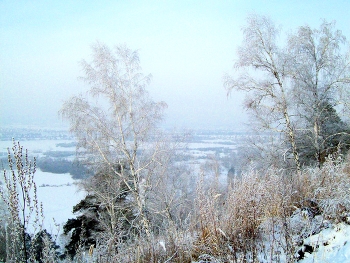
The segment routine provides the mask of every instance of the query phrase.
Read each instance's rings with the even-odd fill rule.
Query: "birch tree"
[[[96,171],[108,167],[114,180],[120,180],[133,205],[135,220],[130,224],[139,229],[139,233],[148,236],[150,231],[150,226],[146,208],[147,193],[153,168],[161,165],[160,159],[162,154],[161,141],[157,140],[158,126],[162,119],[164,110],[167,105],[163,102],[155,102],[150,98],[146,88],[152,76],[142,74],[138,52],[123,46],[117,46],[112,49],[101,43],[96,43],[92,48],[92,62],[82,61],[82,67],[85,74],[82,78],[90,87],[88,94],[75,96],[65,102],[61,111],[62,116],[70,122],[70,131],[74,133],[78,142],[77,151]],[[110,229],[118,229],[114,214],[114,202],[108,194],[107,210],[111,212]],[[115,198],[120,196],[116,193]]]
[[[296,106],[296,110],[302,126],[299,132],[299,148],[302,155],[306,155],[305,162],[309,159],[309,163],[316,163],[320,166],[324,161],[326,156],[339,148],[344,150],[350,146],[344,145],[349,142],[348,125],[340,119],[339,114],[336,109],[342,103],[343,99],[340,95],[350,87],[350,63],[347,43],[346,38],[341,31],[335,29],[335,22],[329,23],[324,21],[318,29],[313,29],[308,26],[300,26],[296,32],[288,37],[288,47],[290,67],[290,73],[292,78],[293,94],[293,100]]]
[[[288,62],[283,49],[278,46],[278,38],[280,31],[268,17],[252,15],[248,17],[247,24],[243,29],[243,43],[238,49],[238,58],[235,65],[238,75],[233,77],[226,75],[224,84],[229,93],[234,89],[244,91],[249,94],[246,98],[245,103],[245,107],[249,112],[253,121],[254,125],[262,131],[270,131],[281,133],[286,136],[287,150],[292,156],[296,170],[300,171],[301,168],[295,135],[295,128],[292,121],[291,110],[288,97],[290,89],[289,81]]]
[[[273,140],[286,147],[280,149],[278,153],[286,158],[291,155],[296,170],[300,171],[302,165],[316,164],[321,165],[327,155],[333,153],[340,147],[343,152],[349,148],[348,143],[349,139],[348,132],[349,128],[339,115],[340,102],[345,100],[340,96],[349,88],[350,65],[346,39],[340,30],[335,30],[335,23],[323,22],[319,29],[312,29],[308,26],[299,27],[296,33],[289,35],[285,44],[278,38],[280,31],[268,17],[253,15],[248,18],[247,25],[243,29],[244,36],[242,45],[238,48],[238,59],[235,65],[238,75],[233,77],[225,76],[225,87],[230,93],[233,89],[247,91],[245,107],[250,112],[253,124],[261,131],[278,132],[283,140]],[[260,143],[258,147],[265,147]]]

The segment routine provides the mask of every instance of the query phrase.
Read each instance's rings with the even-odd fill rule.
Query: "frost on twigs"
[[[20,143],[13,140],[13,144],[12,149],[8,148],[8,165],[9,169],[3,171],[3,184],[0,188],[0,195],[4,203],[7,212],[5,220],[6,242],[6,253],[7,257],[6,262],[17,262],[28,261],[31,255],[29,250],[31,239],[29,232],[37,232],[41,230],[43,217],[42,205],[38,203],[37,188],[33,178],[36,171],[36,159],[30,160],[28,154],[28,150],[24,150]]]

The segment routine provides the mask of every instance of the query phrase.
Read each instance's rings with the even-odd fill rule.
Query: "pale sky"
[[[350,39],[350,0],[279,0],[273,1],[225,0],[177,0],[141,1],[137,0],[99,1],[82,0],[78,1],[8,0],[0,0],[0,125],[58,126],[63,125],[57,114],[64,100],[87,89],[86,84],[77,79],[82,73],[79,63],[83,58],[89,61],[91,51],[90,47],[97,40],[112,46],[118,44],[125,44],[131,48],[139,50],[141,65],[145,74],[151,73],[153,78],[148,90],[155,101],[165,101],[168,105],[165,118],[167,127],[196,129],[200,128],[241,130],[245,115],[242,105],[242,94],[233,93],[228,99],[222,81],[224,73],[231,73],[237,49],[242,39],[241,27],[245,24],[246,15],[254,13],[268,16],[287,33],[306,23],[313,27],[318,27],[323,19],[337,22],[336,26]]]

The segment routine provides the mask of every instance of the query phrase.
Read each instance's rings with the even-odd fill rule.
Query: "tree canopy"
[[[309,163],[320,163],[325,159],[320,156],[331,152],[339,143],[344,150],[348,140],[348,127],[340,118],[339,105],[342,101],[340,95],[350,86],[350,62],[346,39],[339,30],[335,30],[335,23],[323,22],[319,29],[313,29],[308,26],[300,26],[296,32],[289,35],[285,44],[281,44],[279,37],[280,31],[270,19],[263,16],[253,15],[248,17],[247,24],[243,29],[243,43],[238,49],[238,59],[235,64],[236,76],[225,75],[225,86],[230,93],[233,89],[247,91],[245,106],[251,116],[252,124],[260,131],[277,133],[281,134],[279,155],[292,160],[296,169],[300,171],[302,165]]]

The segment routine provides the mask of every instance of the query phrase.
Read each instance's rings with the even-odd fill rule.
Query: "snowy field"
[[[63,224],[70,218],[74,218],[75,216],[72,212],[72,207],[85,197],[85,192],[80,190],[77,184],[79,182],[71,178],[70,174],[56,174],[43,172],[38,169],[34,176],[34,180],[37,186],[37,194],[39,203],[43,203],[43,210],[44,214],[43,227],[52,233],[62,232]],[[59,230],[54,224],[60,225]],[[31,232],[33,228],[29,227],[29,232]]]
[[[37,185],[38,189],[38,196],[39,202],[42,202],[44,211],[44,227],[50,232],[55,232],[56,230],[54,224],[54,222],[62,226],[69,218],[74,218],[75,216],[72,212],[73,206],[77,204],[81,200],[85,197],[85,192],[81,191],[77,185],[77,181],[71,178],[70,174],[55,174],[43,172],[39,170],[35,174],[34,179]]]
[[[68,145],[74,142],[71,140],[50,140],[46,139],[44,140],[34,140],[20,141],[20,145],[23,146],[24,149],[28,149],[30,156],[35,157],[42,157],[44,152],[55,151],[75,151],[75,147],[74,146],[68,147],[63,147],[59,145]],[[13,146],[13,142],[11,141],[0,141],[0,156],[7,156],[7,148],[11,148]]]
[[[80,200],[84,198],[85,194],[83,191],[80,191],[76,180],[72,179],[71,174],[56,174],[47,172],[43,172],[38,168],[34,176],[34,180],[38,189],[38,193],[37,193],[39,201],[43,204],[44,216],[44,228],[53,233],[57,232],[54,222],[60,225],[60,230],[62,230],[63,225],[67,220],[67,219],[75,217],[72,211],[73,206],[77,204]],[[68,145],[73,142],[70,140],[34,140],[28,141],[19,142],[24,149],[28,149],[30,160],[34,157],[40,157],[44,156],[44,153],[48,151],[74,151],[76,147],[62,147],[58,145]],[[7,156],[7,148],[13,146],[12,141],[0,141],[0,151],[3,156]]]

